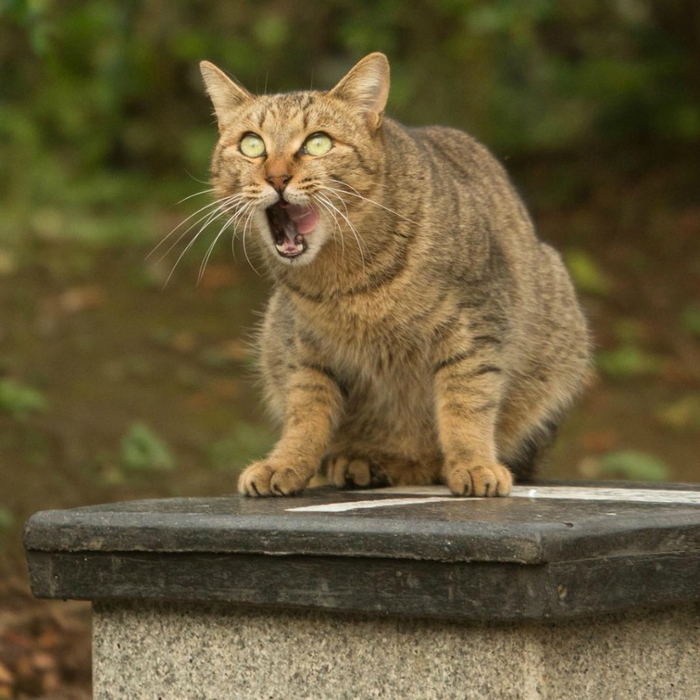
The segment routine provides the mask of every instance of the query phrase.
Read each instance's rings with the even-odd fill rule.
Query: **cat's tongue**
[[[301,205],[287,204],[284,207],[289,217],[293,222],[298,233],[305,235],[311,233],[315,228],[319,220],[319,214],[313,206],[307,205]]]

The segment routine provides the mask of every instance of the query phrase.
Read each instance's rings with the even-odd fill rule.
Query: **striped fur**
[[[406,128],[383,116],[389,81],[388,63],[382,54],[365,57],[331,92],[314,91],[253,97],[210,64],[201,67],[216,110],[221,134],[212,159],[212,183],[219,198],[240,194],[247,207],[248,245],[255,245],[275,284],[259,338],[260,361],[269,406],[282,425],[282,436],[270,455],[252,465],[240,476],[239,491],[253,497],[299,493],[323,464],[329,479],[340,487],[445,482],[456,495],[508,495],[513,477],[526,479],[555,433],[556,425],[584,384],[589,371],[589,335],[572,284],[557,252],[536,238],[532,222],[503,169],[482,145],[463,132],[442,127]],[[277,255],[264,211],[280,196],[266,180],[273,170],[290,176],[283,197],[294,204],[312,204],[321,213],[318,226],[308,237],[308,251],[298,259],[286,260]],[[319,130],[332,136],[334,148],[318,158],[298,154],[305,137]],[[240,154],[237,144],[247,131],[262,136],[268,154],[254,162]]]

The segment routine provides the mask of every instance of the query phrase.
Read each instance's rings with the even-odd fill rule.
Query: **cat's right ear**
[[[244,104],[253,99],[253,95],[246,90],[209,61],[201,61],[200,68],[207,92],[211,98],[221,132],[234,118],[235,112]]]
[[[376,129],[381,125],[389,93],[390,79],[389,61],[384,54],[376,52],[367,56],[355,65],[328,94],[347,101],[363,110],[367,115],[370,126]]]

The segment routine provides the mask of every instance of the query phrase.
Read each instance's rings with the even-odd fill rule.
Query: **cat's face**
[[[212,161],[212,183],[222,206],[244,237],[251,236],[278,262],[290,265],[304,265],[312,262],[320,250],[331,241],[342,247],[356,243],[343,240],[347,236],[355,236],[352,212],[362,207],[375,179],[382,160],[381,140],[377,138],[389,88],[388,62],[382,54],[371,54],[355,66],[335,88],[327,93],[314,91],[255,97],[236,84],[210,63],[202,62],[202,73],[219,122],[220,136]]]

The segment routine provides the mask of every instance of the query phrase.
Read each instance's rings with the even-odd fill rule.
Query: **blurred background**
[[[440,123],[466,129],[488,145],[507,167],[534,216],[540,235],[563,252],[582,296],[595,336],[599,379],[572,413],[544,473],[551,477],[700,482],[700,4],[695,0],[420,0],[240,1],[90,0],[0,0],[0,582],[0,697],[89,697],[89,647],[84,605],[53,607],[32,603],[26,592],[20,541],[22,522],[36,510],[130,498],[233,493],[239,468],[266,450],[274,438],[260,405],[247,344],[269,287],[229,241],[220,241],[199,284],[200,264],[218,228],[207,227],[189,251],[177,260],[199,227],[186,231],[198,213],[151,255],[147,255],[168,233],[209,202],[205,180],[217,129],[197,71],[200,59],[212,60],[256,92],[332,86],[362,55],[381,49],[393,65],[389,114],[408,124]]]

